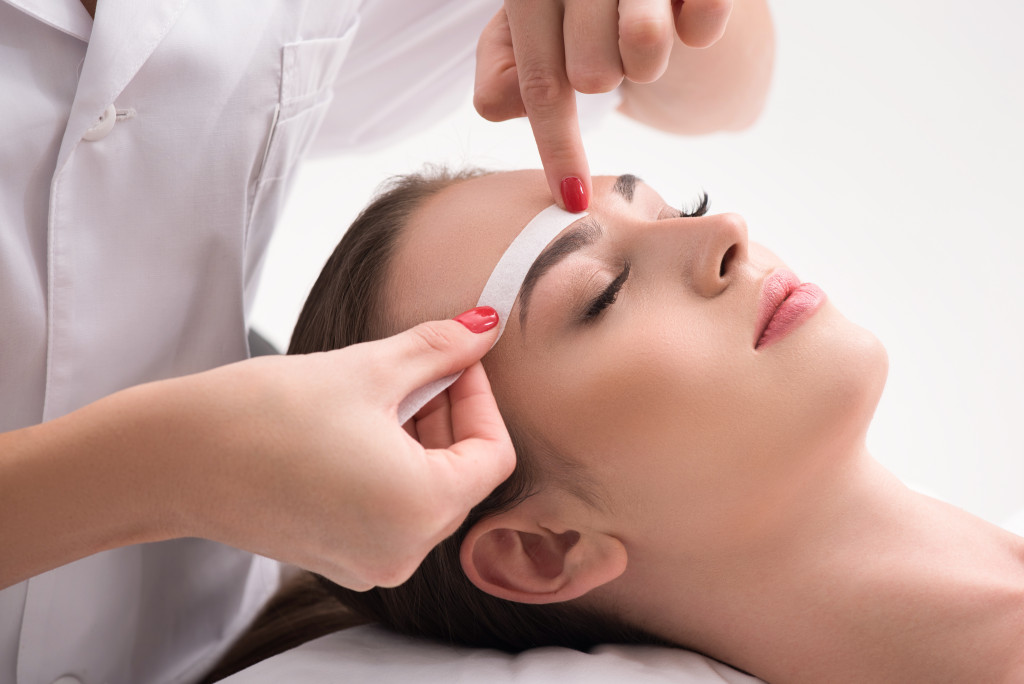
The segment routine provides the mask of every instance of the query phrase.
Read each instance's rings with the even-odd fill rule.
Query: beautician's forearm
[[[145,443],[153,439],[161,382],[121,391],[56,420],[0,435],[0,588],[95,553],[120,546],[170,538],[168,493],[161,490],[172,485],[168,464]]]
[[[0,435],[0,588],[99,551],[137,543],[184,537],[206,538],[303,567],[354,589],[405,582],[429,550],[458,527],[468,512],[514,470],[515,454],[479,359],[493,346],[498,330],[494,310],[473,309],[454,320],[428,322],[389,338],[326,352],[249,359],[191,375],[129,388],[49,423]],[[416,430],[438,446],[428,451],[397,422],[398,403],[414,389],[459,370],[466,371]],[[436,414],[446,416],[438,433]]]
[[[724,130],[736,130],[751,126],[763,109],[770,83],[774,59],[774,32],[767,0],[736,0],[725,34],[717,43],[706,49],[689,48],[676,39],[667,71],[659,80],[648,84],[638,84],[626,81],[621,86],[623,100],[619,111],[645,124],[674,134],[702,134]]]

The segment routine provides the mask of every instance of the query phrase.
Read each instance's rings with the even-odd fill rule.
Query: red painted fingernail
[[[481,333],[491,329],[498,325],[499,319],[497,312],[494,308],[487,306],[481,306],[469,310],[455,317],[453,320],[458,321],[473,333]]]
[[[561,181],[561,192],[564,203],[567,210],[574,213],[585,211],[589,203],[584,184],[579,178],[570,176]]]

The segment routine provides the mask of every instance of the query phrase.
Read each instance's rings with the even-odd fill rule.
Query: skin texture
[[[672,641],[705,653],[770,681],[1018,681],[1023,675],[1019,645],[1024,637],[1024,553],[1021,539],[952,507],[910,491],[874,461],[865,449],[865,435],[888,371],[885,351],[871,334],[847,321],[828,301],[804,324],[765,349],[754,350],[759,284],[781,261],[747,239],[744,221],[734,214],[681,219],[650,189],[638,184],[631,203],[613,191],[614,178],[596,178],[591,217],[603,226],[604,238],[552,268],[535,287],[524,328],[514,308],[504,335],[484,363],[505,419],[516,426],[546,473],[540,491],[515,508],[481,521],[471,530],[462,547],[463,570],[478,587],[504,599],[536,603],[571,600],[617,614]],[[498,174],[464,182],[441,193],[415,214],[397,253],[390,284],[403,326],[471,304],[506,246],[533,215],[549,203],[541,171]],[[628,259],[631,273],[615,302],[594,321],[582,323],[579,315],[621,271]]]

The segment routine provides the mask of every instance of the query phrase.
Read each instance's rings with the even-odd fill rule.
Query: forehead
[[[456,183],[427,200],[412,216],[400,239],[389,270],[388,289],[395,297],[392,313],[403,328],[431,318],[449,317],[475,305],[476,301],[497,261],[526,224],[540,211],[552,204],[545,178],[540,169],[489,174]]]

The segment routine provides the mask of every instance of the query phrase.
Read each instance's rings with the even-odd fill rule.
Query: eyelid
[[[657,221],[682,217],[682,212],[680,209],[672,207],[666,204],[662,208],[657,217]]]
[[[710,199],[707,191],[702,191],[698,196],[693,204],[691,209],[680,209],[672,207],[666,204],[662,209],[658,216],[657,220],[661,220],[671,218],[695,218],[707,215],[710,205]]]
[[[590,322],[596,320],[609,307],[616,301],[630,275],[631,264],[627,259],[623,264],[621,271],[597,296],[589,299],[587,306],[580,318],[585,322]]]

